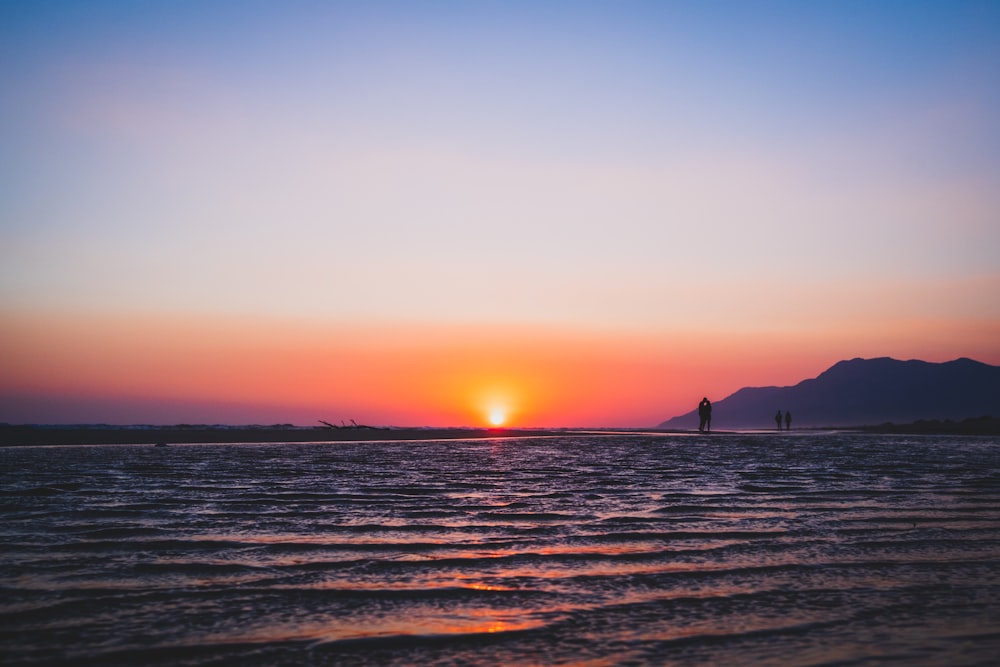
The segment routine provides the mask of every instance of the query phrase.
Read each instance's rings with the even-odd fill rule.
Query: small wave
[[[21,489],[9,489],[0,491],[0,495],[18,497],[43,497],[56,496],[76,491],[80,489],[83,485],[75,484],[55,484]]]
[[[520,522],[551,522],[560,521],[567,522],[583,520],[591,517],[583,517],[571,514],[552,512],[495,512],[491,511],[478,513],[475,518],[482,520]]]
[[[416,519],[452,518],[453,516],[465,514],[461,511],[451,510],[421,509],[416,510],[406,510],[399,513],[407,518]]]
[[[91,542],[100,544],[107,540],[117,540],[121,539],[132,540],[138,538],[148,538],[152,536],[165,535],[166,531],[160,527],[142,526],[129,526],[125,527],[119,527],[101,528],[93,530],[86,530],[79,533],[79,537]]]

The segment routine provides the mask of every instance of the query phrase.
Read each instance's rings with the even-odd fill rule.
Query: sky
[[[885,356],[943,362],[963,356],[1000,365],[1000,3],[955,1],[677,2],[480,2],[0,1],[0,423],[317,424],[318,419],[384,425],[484,425],[495,412],[510,426],[650,426],[748,386],[790,385],[816,375],[841,359]]]

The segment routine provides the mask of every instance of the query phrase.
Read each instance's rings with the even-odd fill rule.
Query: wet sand
[[[460,439],[562,435],[581,431],[557,429],[445,428],[395,427],[388,428],[352,427],[343,428],[267,426],[230,427],[222,426],[149,426],[137,427],[96,425],[92,426],[64,426],[0,425],[0,446],[135,444],[244,443],[418,440],[437,439]]]

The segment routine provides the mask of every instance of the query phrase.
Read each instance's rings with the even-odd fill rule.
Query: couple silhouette
[[[712,408],[711,402],[706,397],[698,404],[699,424],[699,432],[710,432],[711,428]]]

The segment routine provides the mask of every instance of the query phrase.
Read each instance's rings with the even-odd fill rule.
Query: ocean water
[[[0,664],[21,665],[993,665],[1000,654],[1000,439],[792,433],[696,436],[608,435],[457,441],[9,448],[0,450]]]

